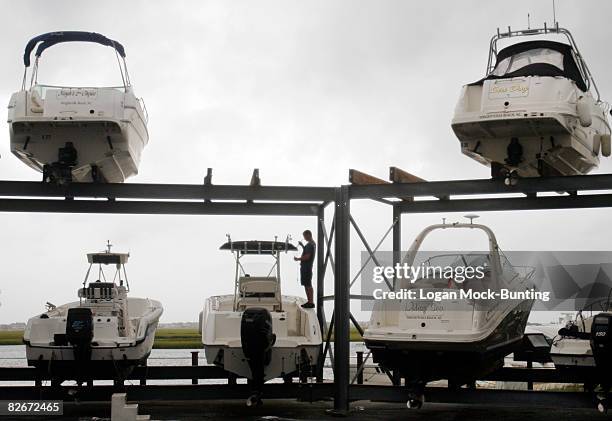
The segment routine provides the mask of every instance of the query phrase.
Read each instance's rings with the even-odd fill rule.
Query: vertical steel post
[[[317,279],[316,302],[316,309],[321,335],[323,335],[325,331],[325,325],[324,302],[323,298],[324,294],[324,279],[325,273],[324,269],[325,263],[325,239],[324,235],[325,213],[325,205],[320,205],[317,214]],[[320,351],[320,360],[318,361],[316,377],[317,377],[317,382],[323,382],[323,376],[324,359],[323,352],[323,344],[321,344]]]
[[[395,203],[393,206],[393,223],[394,221],[392,236],[393,261],[393,265],[400,263],[401,257],[401,217],[402,215],[400,207]],[[393,283],[393,288],[396,289],[396,279],[394,276]]]
[[[343,186],[336,190],[335,211],[335,224],[336,230],[335,251],[334,309],[336,322],[334,328],[334,411],[338,413],[347,413],[349,406],[349,386],[350,326],[349,322],[350,306],[349,294],[350,275],[349,271],[350,267],[350,224],[349,220],[350,212],[350,205],[349,186]]]

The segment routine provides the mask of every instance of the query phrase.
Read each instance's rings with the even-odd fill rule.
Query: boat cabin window
[[[564,57],[561,52],[547,48],[537,48],[525,51],[524,51],[505,58],[498,63],[492,73],[494,76],[503,76],[507,74],[512,73],[529,65],[534,64],[546,64],[554,66],[563,72],[564,68]]]

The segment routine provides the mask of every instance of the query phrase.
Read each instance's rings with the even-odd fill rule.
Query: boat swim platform
[[[351,211],[351,204],[356,201],[375,201],[391,208],[390,226],[378,244],[391,234],[394,256],[402,249],[402,218],[409,214],[432,213],[579,209],[612,207],[612,174],[602,174],[558,177],[520,178],[507,185],[504,179],[489,179],[426,181],[396,167],[390,167],[388,181],[355,170],[349,171],[349,184],[338,186],[270,186],[263,184],[258,170],[254,170],[249,185],[218,185],[212,183],[212,172],[209,168],[202,184],[151,184],[133,183],[113,184],[93,183],[47,184],[39,182],[0,180],[0,212],[177,215],[278,216],[307,216],[315,218],[317,249],[317,314],[325,339],[318,366],[317,379],[322,380],[323,364],[333,342],[333,361],[334,383],[318,383],[312,388],[332,388],[328,395],[333,397],[335,410],[342,414],[349,410],[349,401],[361,397],[355,394],[366,385],[351,385],[350,365],[350,323],[362,334],[363,330],[351,312],[351,302],[369,298],[351,292],[352,279],[358,275],[351,273],[351,233],[356,233],[364,248],[376,263],[376,247],[371,247]],[[382,394],[389,398],[406,395],[397,388],[398,380],[395,376],[396,386],[381,386],[365,396],[375,398]],[[327,272],[333,279],[333,295],[323,295]],[[325,301],[333,301],[334,309],[328,324],[324,308]],[[546,400],[545,392],[510,392]],[[239,384],[217,389],[232,395],[231,389]],[[326,212],[332,213],[331,224],[326,223]],[[593,394],[582,393],[580,398],[589,399]],[[191,385],[196,388],[204,388],[210,385]],[[295,385],[285,389],[292,392]]]

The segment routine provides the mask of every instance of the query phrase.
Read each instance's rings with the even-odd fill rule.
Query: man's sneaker
[[[303,304],[302,303],[301,307],[306,309],[310,309],[315,308],[315,304],[313,303],[308,302]]]

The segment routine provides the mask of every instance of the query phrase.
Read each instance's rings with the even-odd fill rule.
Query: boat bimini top
[[[90,264],[83,282],[83,286],[78,293],[80,299],[112,299],[118,294],[116,286],[125,287],[125,292],[130,292],[129,284],[125,267],[129,257],[129,253],[115,253],[111,252],[111,244],[107,241],[107,251],[96,253],[88,253],[87,257]],[[112,279],[107,279],[103,269],[103,265],[114,265],[116,270]],[[88,286],[87,284],[93,265],[98,265],[98,275],[96,282],[90,282]]]
[[[224,243],[220,248],[220,250],[230,250],[230,251],[242,254],[274,254],[282,252],[297,251],[297,248],[289,242],[289,236],[285,242],[273,241],[261,241],[257,240],[237,241],[233,241],[228,237],[228,242]]]
[[[220,250],[229,250],[234,254],[236,263],[233,311],[241,311],[255,304],[267,303],[278,311],[282,311],[282,306],[280,260],[280,254],[292,251],[297,251],[297,247],[291,243],[289,235],[284,242],[275,240],[269,241],[250,240],[246,241],[232,241],[228,234],[228,241],[221,246]],[[270,255],[274,260],[273,265],[265,276],[251,276],[243,267],[241,258],[246,255]],[[276,268],[276,276],[271,275]]]
[[[578,88],[584,92],[593,87],[597,95],[597,100],[600,101],[600,94],[586,63],[580,53],[572,35],[567,29],[558,27],[558,23],[552,28],[548,28],[545,23],[543,28],[512,31],[509,26],[507,32],[502,33],[498,30],[491,40],[485,78],[472,84],[482,84],[484,80],[529,76],[560,76],[573,80]],[[498,41],[507,39],[543,35],[558,35],[568,42],[560,42],[547,40],[527,41],[510,45],[498,51]]]
[[[56,32],[51,32],[39,35],[31,39],[26,45],[23,58],[24,66],[25,66],[22,84],[22,90],[26,89],[27,70],[31,64],[31,55],[35,48],[34,59],[31,75],[30,86],[37,85],[38,67],[39,58],[45,50],[54,45],[66,42],[91,42],[114,48],[116,53],[123,84],[123,88],[127,91],[131,84],[125,59],[126,57],[125,50],[122,44],[117,41],[108,38],[103,35],[94,32],[72,31],[60,31]],[[119,63],[119,57],[122,59]]]

